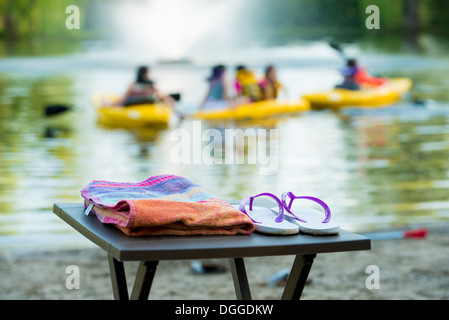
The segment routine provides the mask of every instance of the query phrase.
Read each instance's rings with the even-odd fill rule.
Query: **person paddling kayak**
[[[154,81],[151,80],[149,74],[149,68],[145,66],[138,67],[136,81],[130,85],[127,91],[123,97],[120,102],[124,107],[128,106],[140,104],[155,103],[161,101],[173,107],[175,103],[173,99],[169,96],[162,94],[156,87]]]
[[[341,70],[341,73],[344,78],[344,82],[334,87],[337,88],[351,90],[359,90],[365,87],[375,87],[383,85],[388,81],[384,78],[377,78],[372,76],[367,73],[366,68],[360,67],[355,59],[348,59],[346,67]]]
[[[246,102],[254,102],[262,100],[262,91],[260,87],[257,79],[254,73],[242,65],[238,65],[236,69],[236,76],[234,84],[234,87],[237,94],[237,98],[240,98],[241,100],[246,99]]]
[[[228,107],[229,103],[229,99],[228,88],[226,80],[226,67],[223,65],[217,65],[212,67],[211,74],[207,79],[209,86],[207,94],[204,101],[199,109],[202,110],[219,109]]]
[[[282,84],[278,81],[276,69],[274,65],[268,65],[265,70],[265,76],[263,80],[259,83],[260,88],[261,86],[263,96],[263,100],[273,100],[277,99],[279,92],[283,88]]]

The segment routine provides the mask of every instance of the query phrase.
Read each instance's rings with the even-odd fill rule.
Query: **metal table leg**
[[[249,286],[246,272],[243,258],[230,258],[230,266],[237,298],[239,300],[252,300]]]
[[[133,289],[131,296],[131,300],[147,300],[150,292],[156,270],[157,269],[158,261],[142,261],[140,264],[137,272]]]
[[[299,300],[303,291],[305,284],[313,263],[316,254],[311,254],[307,255],[297,255],[294,262],[288,278],[287,283],[282,296],[282,300]]]
[[[136,276],[131,296],[131,300],[144,300],[148,299],[151,288],[158,263],[158,261],[142,261],[139,266]],[[116,300],[129,300],[127,284],[124,266],[123,262],[118,261],[113,257],[108,255],[108,259],[111,279],[114,298]]]
[[[108,259],[111,279],[114,298],[116,300],[129,300],[128,292],[125,273],[123,262],[118,261],[113,256],[108,255]]]
[[[302,293],[316,254],[311,254],[307,255],[297,255],[290,272],[287,283],[282,296],[282,300],[296,300],[300,299]],[[131,299],[141,300],[148,299],[155,273],[158,265],[158,261],[143,261],[139,265],[131,297]],[[237,299],[242,300],[250,300],[252,299],[243,258],[230,258],[231,271],[235,288]],[[109,266],[113,291],[114,299],[119,300],[129,300],[128,292],[124,267],[123,263],[108,255]]]

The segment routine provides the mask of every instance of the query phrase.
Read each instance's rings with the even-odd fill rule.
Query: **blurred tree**
[[[248,26],[255,29],[262,30],[265,35],[271,34],[276,37],[283,34],[307,36],[322,36],[327,34],[360,33],[366,32],[365,24],[366,16],[365,10],[367,6],[374,4],[380,8],[381,32],[387,32],[405,30],[416,32],[423,30],[433,32],[449,31],[449,20],[446,15],[449,10],[449,0],[443,0],[239,0],[247,3],[246,17]],[[117,2],[128,0],[0,0],[0,38],[15,39],[34,37],[52,37],[79,38],[84,36],[99,35],[98,30],[107,29],[101,25],[107,20],[106,5],[110,6]],[[81,29],[76,32],[71,32],[65,28],[65,7],[75,3],[81,9]],[[134,0],[137,1],[151,1],[149,0]],[[196,0],[182,0],[186,1],[198,1]]]
[[[418,32],[421,28],[421,21],[419,7],[420,9],[420,0],[406,0],[404,4],[404,26],[406,31],[410,34],[417,34]]]
[[[82,18],[81,21],[89,21],[81,29],[76,32],[71,32],[65,26],[65,21],[67,17],[65,10],[67,6],[74,4],[74,0],[0,0],[0,38],[12,40],[16,40],[33,37],[52,37],[79,38],[88,35],[97,28],[98,24],[95,24],[96,19],[92,17],[98,12],[98,3],[104,4],[106,0],[77,0],[76,4],[80,9]]]
[[[449,31],[449,21],[448,17],[449,7],[449,1],[445,0],[427,0],[425,9],[427,9],[427,18],[428,22],[427,26],[429,31],[437,32],[440,33]]]

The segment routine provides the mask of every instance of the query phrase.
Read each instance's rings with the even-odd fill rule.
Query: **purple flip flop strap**
[[[281,202],[284,207],[288,213],[290,213],[293,217],[299,221],[303,222],[307,222],[306,221],[299,218],[291,212],[291,206],[293,202],[293,200],[298,199],[305,199],[313,201],[317,203],[324,209],[325,213],[325,219],[321,222],[324,223],[328,223],[330,220],[331,216],[331,212],[329,206],[323,201],[315,197],[305,196],[296,196],[291,192],[286,192],[281,195]],[[290,201],[288,205],[286,203],[287,196],[290,197]]]
[[[249,200],[249,211],[252,211],[252,207],[254,199],[261,196],[267,196],[272,198],[276,201],[279,206],[279,215],[276,217],[275,222],[279,223],[283,221],[283,212],[284,208],[283,205],[278,197],[273,194],[269,193],[262,193],[255,196],[249,197],[242,199],[241,204],[240,202],[239,210],[244,213],[255,223],[261,223],[252,219],[251,217],[246,211],[245,207]]]

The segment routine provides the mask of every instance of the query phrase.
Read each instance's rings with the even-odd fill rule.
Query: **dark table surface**
[[[113,226],[100,223],[95,215],[85,216],[84,211],[84,205],[80,203],[62,203],[54,205],[54,213],[76,230],[107,252],[111,256],[120,261],[150,261],[196,259],[228,258],[266,256],[314,254],[336,252],[367,250],[371,248],[370,240],[362,236],[343,230],[338,235],[328,236],[314,236],[302,234],[283,236],[275,236],[260,234],[255,232],[251,235],[225,236],[172,236],[150,237],[129,237]]]

